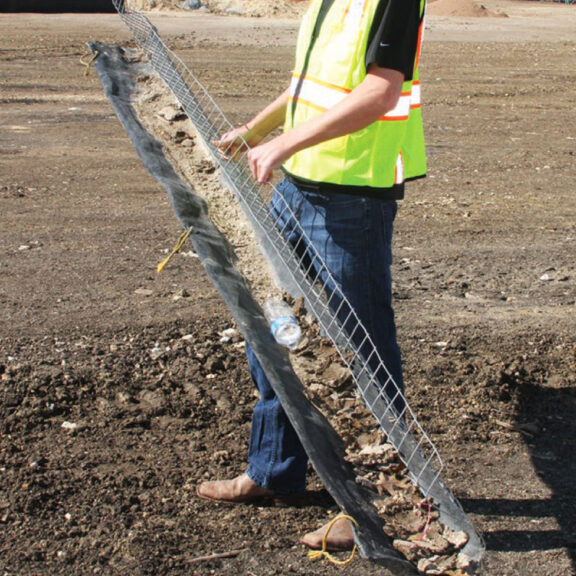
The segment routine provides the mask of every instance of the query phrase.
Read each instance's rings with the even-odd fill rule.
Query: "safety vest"
[[[417,62],[420,46],[418,46],[413,78],[403,84],[401,96],[395,108],[364,129],[344,136],[332,139],[300,151],[287,160],[283,167],[287,173],[304,180],[338,185],[377,188],[390,188],[405,181],[423,176],[426,172],[426,158],[421,109],[420,87]],[[382,0],[335,0],[325,17],[310,54],[308,52],[318,14],[323,0],[313,0],[302,22],[297,43],[295,70],[292,79],[285,123],[286,131],[320,114],[346,97],[366,76],[365,62],[368,39],[377,7]],[[425,0],[421,0],[420,10],[423,15]],[[421,24],[419,44],[423,33]]]

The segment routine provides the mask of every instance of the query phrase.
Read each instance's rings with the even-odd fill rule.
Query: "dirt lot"
[[[109,575],[167,575],[380,574],[384,571],[357,558],[347,569],[309,561],[297,538],[335,511],[326,494],[309,508],[225,507],[198,501],[193,490],[199,480],[242,472],[254,396],[239,342],[221,343],[221,332],[233,322],[196,259],[187,251],[158,276],[155,269],[181,233],[165,194],[146,172],[105,97],[95,74],[83,75],[87,41],[131,44],[131,38],[116,15],[17,15],[0,15],[0,305],[0,575],[102,574]],[[411,186],[399,212],[396,231],[395,294],[409,401],[446,460],[444,477],[486,539],[487,552],[481,575],[576,575],[576,499],[574,495],[576,419],[575,254],[576,230],[576,114],[574,110],[576,6],[500,0],[483,3],[508,18],[430,17],[422,63],[430,177]],[[242,122],[283,87],[289,74],[296,20],[160,13],[153,18],[166,42],[181,55],[234,122]],[[312,472],[309,487],[322,489]]]

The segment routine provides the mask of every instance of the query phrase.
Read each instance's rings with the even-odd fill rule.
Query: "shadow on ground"
[[[525,519],[525,529],[492,531],[485,534],[487,550],[502,552],[520,552],[565,549],[571,560],[574,574],[576,571],[576,530],[573,520],[576,514],[576,498],[574,492],[574,480],[576,473],[576,391],[570,387],[554,388],[522,383],[517,422],[532,422],[540,429],[533,435],[525,433],[527,445],[535,472],[550,490],[551,496],[545,499],[463,499],[463,505],[469,512],[483,515]],[[557,527],[551,530],[546,519],[554,520]],[[539,530],[538,526],[543,518],[547,528]]]

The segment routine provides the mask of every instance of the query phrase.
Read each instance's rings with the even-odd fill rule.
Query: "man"
[[[417,65],[422,32],[425,0],[312,0],[301,26],[297,45],[295,71],[289,88],[245,125],[222,136],[219,149],[232,156],[248,144],[248,161],[255,180],[266,183],[280,166],[285,174],[272,201],[272,211],[276,203],[286,203],[298,219],[301,228],[317,250],[364,325],[397,386],[402,390],[402,370],[391,300],[392,229],[397,207],[396,201],[403,198],[405,181],[425,176],[426,162],[420,103]],[[246,473],[233,479],[199,484],[198,496],[218,502],[241,503],[273,500],[279,503],[296,503],[305,495],[307,456],[250,347],[246,349],[252,376],[261,395],[255,408]],[[328,550],[348,549],[353,545],[352,526],[347,522],[337,524],[328,536]],[[311,547],[320,547],[324,529],[306,535],[302,542]],[[266,136],[283,124],[283,133],[265,142]]]

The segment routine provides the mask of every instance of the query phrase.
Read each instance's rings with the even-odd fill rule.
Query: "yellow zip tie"
[[[98,50],[95,50],[94,54],[88,62],[84,62],[82,58],[80,58],[80,63],[84,65],[85,69],[83,74],[84,76],[88,76],[90,71],[90,67],[93,62],[97,59],[100,54]]]
[[[163,260],[157,267],[157,273],[160,273],[172,258],[176,254],[180,251],[182,247],[192,232],[194,227],[190,225],[190,228],[182,233],[176,245],[171,252],[168,257]]]
[[[358,528],[358,524],[352,516],[344,515],[338,515],[328,525],[322,540],[322,550],[309,550],[308,555],[311,560],[321,559],[322,557],[326,557],[331,562],[336,565],[343,566],[349,564],[354,559],[357,547],[355,542],[349,557],[345,560],[339,560],[327,551],[327,538],[330,531],[337,521],[342,520],[349,520]]]

